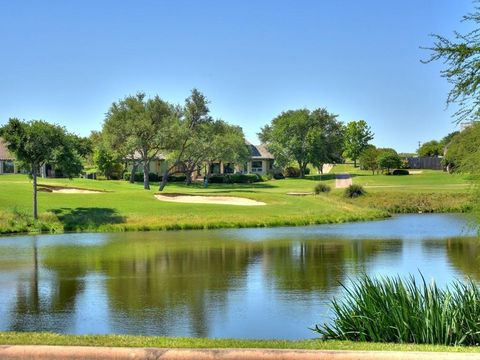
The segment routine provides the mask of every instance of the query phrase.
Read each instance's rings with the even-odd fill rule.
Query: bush
[[[392,172],[392,175],[409,175],[409,171],[405,169],[397,169]]]
[[[353,284],[351,288],[347,289],[343,302],[339,303],[334,299],[331,304],[335,317],[332,324],[317,325],[315,330],[320,333],[325,340],[344,340],[397,343],[438,344],[456,346],[460,345],[471,346],[480,344],[480,333],[478,329],[478,322],[480,318],[480,288],[472,281],[465,283],[454,281],[452,285],[443,290],[434,283],[427,284],[424,279],[419,283],[412,277],[406,281],[399,278],[390,278],[372,279],[367,276],[363,276]]]
[[[249,183],[260,182],[264,181],[262,177],[258,174],[231,174],[224,177],[224,182],[231,183]]]
[[[307,175],[309,175],[311,171],[311,169],[307,167],[305,170],[304,174]]]
[[[283,173],[279,172],[280,173],[275,173],[273,174],[273,178],[277,180],[284,179],[285,179],[285,175],[284,177]]]
[[[211,183],[224,183],[224,178],[226,178],[222,175],[212,175],[208,178],[208,182]]]
[[[351,198],[355,198],[363,195],[366,193],[364,189],[361,185],[355,184],[350,184],[345,190],[345,196]]]
[[[326,193],[330,192],[331,188],[327,185],[323,183],[319,183],[315,186],[314,191],[315,194]]]
[[[143,182],[144,178],[143,172],[136,172],[134,176],[134,181],[137,182]],[[153,182],[157,182],[162,178],[155,173],[149,173],[149,181]],[[130,180],[131,172],[125,172],[123,176],[123,179],[127,181],[129,181]]]
[[[186,175],[182,174],[172,174],[174,175],[169,175],[167,179],[170,182],[182,182],[186,181]],[[159,178],[160,182],[163,178],[163,176],[160,176]]]
[[[285,177],[299,177],[300,175],[300,169],[297,167],[287,167],[285,170]]]

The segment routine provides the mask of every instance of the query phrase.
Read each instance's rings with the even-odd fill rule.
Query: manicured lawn
[[[55,345],[78,346],[137,347],[176,348],[258,348],[291,349],[330,350],[387,351],[413,351],[436,352],[480,352],[480,347],[473,347],[403,344],[375,343],[344,341],[303,340],[299,341],[277,340],[253,340],[231,339],[185,338],[152,337],[121,335],[88,335],[82,336],[47,333],[36,333],[4,332],[0,334],[0,345]]]
[[[38,196],[39,204],[40,222],[33,222],[30,216],[32,199],[31,181],[24,175],[0,175],[0,233],[47,231],[53,232],[72,231],[117,231],[210,228],[229,227],[250,227],[331,223],[366,220],[387,216],[389,212],[429,212],[468,211],[471,185],[467,176],[446,174],[440,171],[424,171],[420,174],[405,176],[372,175],[350,165],[335,166],[331,174],[310,176],[305,179],[284,179],[251,184],[211,184],[206,190],[201,184],[189,186],[179,183],[169,183],[164,193],[176,193],[239,196],[265,202],[265,206],[240,206],[205,204],[189,204],[162,202],[154,198],[158,184],[152,184],[152,190],[143,190],[142,184],[130,184],[125,181],[101,181],[82,179],[40,179],[40,184],[103,190],[102,194],[67,194],[40,192]],[[353,182],[364,185],[368,193],[365,197],[351,200],[344,198],[342,189],[335,189],[335,172],[350,172],[353,176]],[[333,188],[329,194],[301,196],[294,196],[287,194],[293,192],[311,192],[320,179]]]
[[[287,195],[291,191],[312,191],[316,181],[291,179],[246,185],[211,185],[207,190],[200,186],[188,186],[181,184],[168,184],[165,193],[205,193],[209,195],[224,195],[245,197],[264,202],[267,206],[236,206],[205,204],[186,204],[161,202],[153,197],[157,191],[155,185],[148,191],[143,189],[140,184],[130,184],[125,181],[100,181],[80,179],[42,179],[39,183],[108,191],[100,194],[65,194],[40,192],[38,197],[43,230],[62,231],[110,231],[199,228],[294,225],[303,225],[373,219],[385,216],[385,212],[372,209],[362,209],[354,204],[338,200],[338,196],[310,196],[302,197]],[[24,175],[6,175],[0,177],[0,232],[15,232],[38,229],[38,224],[29,224],[28,216],[31,212],[32,193],[30,180]]]

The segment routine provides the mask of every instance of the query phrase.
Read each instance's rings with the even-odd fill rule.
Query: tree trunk
[[[306,165],[304,165],[299,162],[300,178],[304,178],[305,176],[305,169]]]
[[[148,159],[144,159],[144,165],[143,169],[144,177],[144,189],[148,190],[150,189],[149,182],[149,163]]]
[[[37,203],[37,175],[36,166],[32,166],[33,172],[32,170],[33,182],[33,216],[34,220],[37,220],[38,218]]]
[[[135,181],[135,175],[137,171],[138,166],[139,165],[134,162],[132,165],[132,171],[130,177],[129,182],[133,184]]]
[[[357,166],[356,159],[352,159],[354,160],[354,168],[358,167]]]
[[[159,187],[159,191],[163,191],[168,181],[169,170],[167,168],[162,175],[162,180]]]
[[[188,170],[185,172],[186,178],[185,182],[187,186],[192,184],[192,175],[193,171]]]

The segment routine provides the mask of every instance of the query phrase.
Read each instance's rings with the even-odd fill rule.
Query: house
[[[246,167],[246,173],[252,173],[262,175],[266,174],[273,169],[274,159],[273,155],[267,150],[265,145],[262,144],[258,145],[254,145],[248,142],[247,141],[247,145],[250,151],[251,157],[247,162]]]
[[[243,164],[236,164],[219,161],[215,162],[210,165],[210,174],[224,174],[243,173],[265,175],[271,170],[273,169],[274,158],[272,154],[266,149],[265,145],[254,145],[247,141],[245,141],[250,153],[250,159]]]
[[[0,137],[0,175],[4,174],[8,174],[27,173],[25,169],[19,167],[16,162],[16,159],[13,154],[10,153],[4,140]],[[44,178],[48,176],[49,177],[55,177],[55,173],[53,168],[49,164],[45,164],[40,169],[40,176]]]
[[[18,171],[17,167],[15,164],[15,157],[9,152],[5,142],[0,138],[0,174],[17,173]]]

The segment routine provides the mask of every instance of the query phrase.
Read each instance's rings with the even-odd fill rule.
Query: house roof
[[[15,160],[15,158],[8,150],[6,143],[0,137],[0,160]]]
[[[247,146],[249,147],[252,159],[274,159],[274,156],[269,152],[264,144],[257,145],[253,145],[253,144],[247,142]]]

